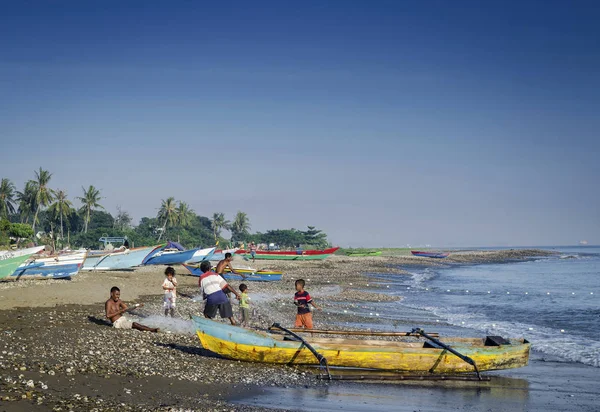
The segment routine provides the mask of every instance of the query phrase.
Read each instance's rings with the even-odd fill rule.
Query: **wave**
[[[524,337],[532,343],[532,348],[541,353],[565,359],[571,362],[575,362],[600,368],[600,341],[586,338],[582,344],[583,338],[564,333],[559,330],[531,324],[505,321],[493,321],[480,314],[453,312],[449,310],[433,306],[408,304],[403,303],[403,305],[411,308],[424,310],[432,313],[452,325],[481,331],[489,335],[500,335],[504,337]]]

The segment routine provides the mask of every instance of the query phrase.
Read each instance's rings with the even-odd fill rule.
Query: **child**
[[[295,327],[299,328],[303,327],[307,329],[312,329],[313,327],[312,314],[310,309],[309,304],[320,311],[322,309],[316,305],[310,296],[308,292],[304,290],[305,282],[303,279],[297,279],[295,283],[296,292],[294,296],[294,304],[298,307],[296,316]]]
[[[164,291],[164,314],[166,317],[170,313],[171,317],[175,317],[176,299],[176,293],[177,281],[175,277],[175,272],[174,268],[169,266],[165,271],[166,278],[163,283],[162,287]]]
[[[238,287],[241,292],[239,302],[241,320],[240,322],[242,326],[246,325],[250,318],[250,298],[247,292],[248,288],[246,284],[243,283]]]

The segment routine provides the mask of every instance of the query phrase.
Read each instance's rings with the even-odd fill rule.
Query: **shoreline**
[[[171,321],[161,316],[162,298],[159,287],[163,278],[163,267],[142,267],[133,271],[84,273],[70,281],[27,281],[22,284],[0,283],[0,335],[7,338],[0,345],[0,373],[5,385],[0,392],[6,410],[16,410],[20,407],[63,407],[71,404],[74,408],[108,410],[117,407],[127,410],[166,410],[173,407],[201,410],[231,406],[233,401],[237,410],[264,410],[266,404],[245,405],[243,399],[251,399],[254,393],[281,388],[292,393],[297,389],[329,387],[330,383],[319,381],[303,368],[236,362],[208,356],[185,319],[191,314],[201,313],[201,303],[195,300],[198,277],[183,276],[183,269],[177,268],[179,284],[178,314],[182,318]],[[315,315],[315,328],[339,329],[344,323],[362,324],[367,318],[337,310],[335,306],[350,299],[355,304],[376,303],[402,299],[382,293],[383,286],[373,284],[374,278],[365,274],[373,271],[401,276],[409,273],[396,267],[404,265],[435,266],[510,262],[552,255],[553,251],[505,251],[467,252],[440,263],[428,259],[409,257],[333,257],[323,262],[257,262],[257,267],[284,270],[282,282],[265,283],[247,282],[257,312],[250,326],[265,328],[276,321],[287,326],[294,321],[295,308],[291,302],[294,280],[303,277],[307,283],[306,288],[325,309]],[[146,305],[140,312],[140,322],[159,322],[164,333],[154,334],[112,329],[103,319],[103,303],[108,297],[108,290],[113,284],[120,287],[125,302],[143,301]],[[390,320],[369,318],[368,322],[390,327]],[[230,282],[236,289],[240,282]],[[240,266],[249,262],[237,261]],[[103,393],[93,392],[98,387]],[[240,398],[240,392],[248,395]]]

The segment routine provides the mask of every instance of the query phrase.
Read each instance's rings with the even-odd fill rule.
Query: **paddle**
[[[476,373],[479,380],[481,381],[482,379],[479,372],[476,364],[474,360],[467,356],[461,354],[447,345],[430,335],[425,333],[422,329],[418,328],[413,328],[412,332],[420,335],[428,339],[437,345],[447,350],[461,359],[474,367]]]

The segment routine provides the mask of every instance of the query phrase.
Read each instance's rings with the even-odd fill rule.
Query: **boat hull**
[[[215,248],[201,249],[195,249],[173,252],[168,252],[162,251],[160,248],[147,256],[143,261],[143,265],[170,265],[183,264],[189,262],[196,262],[208,259],[213,253]]]
[[[33,264],[29,265],[22,265],[14,271],[8,279],[59,279],[70,278],[76,275],[80,270],[87,256],[87,251],[65,254],[54,257],[40,258],[35,260]]]
[[[143,247],[110,253],[95,255],[88,255],[88,256],[81,270],[88,271],[99,270],[97,271],[120,270],[128,269],[142,265],[143,260],[152,252],[159,247]]]
[[[282,272],[266,271],[261,271],[253,272],[246,270],[239,270],[246,276],[245,280],[242,276],[229,273],[224,273],[223,276],[226,280],[247,281],[268,282],[281,280],[283,275]],[[184,264],[183,266],[189,271],[192,276],[200,277],[202,273],[199,268],[199,266],[189,265]]]
[[[326,358],[329,366],[372,369],[401,372],[449,374],[474,372],[473,366],[441,348],[425,347],[424,342],[410,343],[375,341],[363,341],[343,339],[307,339],[317,352]],[[301,342],[295,341],[276,340],[265,334],[197,317],[193,317],[197,330],[197,334],[204,348],[229,359],[252,362],[295,365],[319,365],[317,359]],[[498,346],[483,346],[483,339],[462,339],[454,338],[457,342],[449,341],[453,348],[474,360],[481,371],[515,368],[527,365],[529,356],[530,344],[522,339],[513,344]],[[477,341],[480,345],[474,346]]]
[[[327,258],[337,251],[339,247],[322,250],[290,251],[269,251],[257,250],[254,259],[265,260],[321,260]],[[235,253],[247,258],[253,258],[248,250],[239,250]]]
[[[449,256],[449,253],[426,252],[421,251],[411,251],[411,254],[414,256],[432,258],[445,258]]]
[[[43,246],[37,247],[31,248],[14,251],[3,251],[0,255],[0,279],[8,277],[21,265],[25,263],[31,256],[45,248]]]

